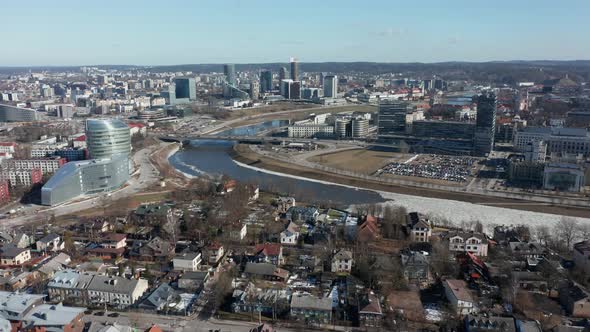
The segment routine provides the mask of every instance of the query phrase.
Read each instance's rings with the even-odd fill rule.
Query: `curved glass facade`
[[[86,129],[87,147],[91,158],[98,159],[109,158],[115,154],[130,154],[131,148],[131,139],[130,130],[127,124],[120,120],[116,119],[88,119],[86,122]]]

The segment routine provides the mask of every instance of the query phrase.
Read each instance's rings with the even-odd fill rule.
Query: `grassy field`
[[[325,154],[310,158],[309,161],[314,162],[329,167],[371,175],[380,168],[392,162],[398,161],[404,161],[410,158],[412,155],[362,149],[357,149]]]

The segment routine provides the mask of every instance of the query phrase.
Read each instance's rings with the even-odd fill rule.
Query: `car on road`
[[[86,315],[88,315],[92,314],[92,310],[85,310],[84,313]]]
[[[115,312],[108,314],[108,317],[115,317],[115,318],[120,316],[120,314],[116,312]]]

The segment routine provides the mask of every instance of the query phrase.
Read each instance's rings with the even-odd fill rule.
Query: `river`
[[[485,224],[489,232],[494,224],[521,224],[536,225],[545,224],[550,226],[559,220],[562,216],[557,215],[496,207],[457,201],[359,189],[307,179],[298,178],[287,174],[280,174],[253,167],[245,167],[235,162],[229,154],[234,142],[207,140],[192,140],[190,145],[172,155],[169,159],[172,165],[180,171],[190,176],[209,175],[226,175],[239,181],[258,184],[262,190],[295,197],[298,201],[327,203],[336,206],[386,202],[390,204],[405,206],[409,211],[418,211],[426,214],[435,219],[445,219],[450,220],[457,224],[478,220]],[[260,131],[284,125],[282,121],[271,121],[256,125],[234,129],[230,132],[218,133],[233,135],[254,135]],[[581,222],[590,223],[590,218],[576,218]]]

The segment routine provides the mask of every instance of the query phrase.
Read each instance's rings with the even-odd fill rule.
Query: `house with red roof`
[[[284,264],[283,251],[281,244],[275,243],[266,243],[262,244],[256,245],[255,249],[255,253],[254,257],[257,262],[261,262],[270,263],[278,266]]]

